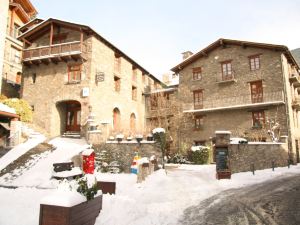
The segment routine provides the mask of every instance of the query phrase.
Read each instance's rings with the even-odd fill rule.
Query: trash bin
[[[94,173],[95,163],[95,153],[93,149],[92,148],[88,148],[90,149],[87,149],[82,152],[83,162],[83,170],[85,174],[92,174]]]

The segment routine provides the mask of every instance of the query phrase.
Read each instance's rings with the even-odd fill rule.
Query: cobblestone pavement
[[[187,208],[184,212],[184,216],[180,219],[180,224],[191,225],[263,225],[300,225],[300,175],[294,175],[292,176],[279,178],[260,184],[238,189],[232,189],[214,196],[202,202],[198,205]]]

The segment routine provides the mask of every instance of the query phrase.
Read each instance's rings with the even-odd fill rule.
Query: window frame
[[[132,100],[137,101],[137,87],[133,85],[132,86]]]
[[[259,110],[261,111],[253,111],[252,114],[252,127],[258,129],[263,128],[265,125],[265,111],[263,110]]]
[[[260,55],[262,54],[258,54],[254,55],[248,56],[249,60],[249,65],[250,71],[255,71],[260,69],[261,68],[261,64]],[[256,60],[256,59],[258,59],[257,63]],[[252,62],[253,60],[253,64]]]
[[[203,89],[197,89],[199,90],[194,90],[193,93],[193,97],[194,109],[202,109],[203,107]],[[197,102],[196,100],[197,98]],[[200,103],[202,104],[199,104]]]
[[[115,92],[120,92],[121,88],[121,78],[117,76],[114,76],[114,88]]]
[[[194,81],[197,80],[202,80],[202,67],[196,67],[192,69],[192,78]]]
[[[68,83],[79,83],[81,81],[82,65],[83,64],[75,64],[73,65],[68,65]],[[79,80],[78,77],[78,75],[79,76]],[[73,68],[75,67],[76,69]],[[78,74],[79,71],[79,75]],[[74,73],[75,72],[77,73]]]
[[[222,81],[231,80],[235,77],[232,76],[234,76],[232,66],[232,60],[228,60],[220,62],[221,66],[222,77]],[[230,64],[230,68],[229,66]],[[225,67],[225,71],[224,69]]]
[[[204,122],[204,116],[202,115],[195,115],[194,118],[194,128],[195,130],[199,130],[199,129],[203,128]]]

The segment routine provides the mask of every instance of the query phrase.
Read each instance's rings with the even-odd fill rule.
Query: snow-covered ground
[[[270,169],[260,171],[256,171],[255,176],[250,172],[234,174],[231,180],[215,180],[215,165],[206,165],[200,166],[186,165],[182,165],[177,168],[156,171],[151,175],[141,184],[136,184],[136,175],[130,174],[110,174],[96,173],[98,180],[117,181],[116,195],[104,195],[103,202],[103,208],[96,222],[96,225],[151,225],[176,224],[185,209],[190,206],[196,205],[202,200],[228,189],[233,188],[237,188],[258,183],[281,176],[290,176],[294,174],[300,174],[300,165],[289,168],[276,168],[274,172]],[[85,144],[83,140],[69,139],[58,138],[51,143],[59,147],[55,151],[49,154],[46,158],[42,159],[33,167],[20,177],[14,181],[14,185],[20,185],[21,187],[13,189],[0,188],[0,225],[34,225],[38,224],[39,214],[39,206],[40,202],[44,197],[53,193],[58,182],[50,180],[52,169],[52,162],[59,160],[67,160],[82,149]]]

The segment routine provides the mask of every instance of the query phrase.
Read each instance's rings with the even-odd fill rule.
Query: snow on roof
[[[16,113],[15,109],[8,106],[2,103],[0,103],[0,111],[6,112],[14,114],[16,114]]]
[[[245,144],[249,142],[244,138],[230,138],[230,144]]]
[[[231,134],[231,132],[229,131],[215,131],[215,134]]]
[[[82,174],[82,170],[78,167],[73,167],[75,168],[71,168],[73,169],[69,171],[55,172],[53,173],[53,177],[65,178],[73,176],[76,176]]]
[[[60,190],[56,191],[52,194],[43,198],[40,203],[40,204],[49,205],[53,205],[66,207],[70,207],[81,203],[86,201],[86,197],[82,195],[75,191],[65,191]]]
[[[151,94],[157,93],[168,92],[176,90],[178,88],[166,88],[162,89],[159,89],[151,91]]]
[[[163,128],[157,128],[153,129],[152,133],[154,134],[155,133],[165,133],[165,129]]]

